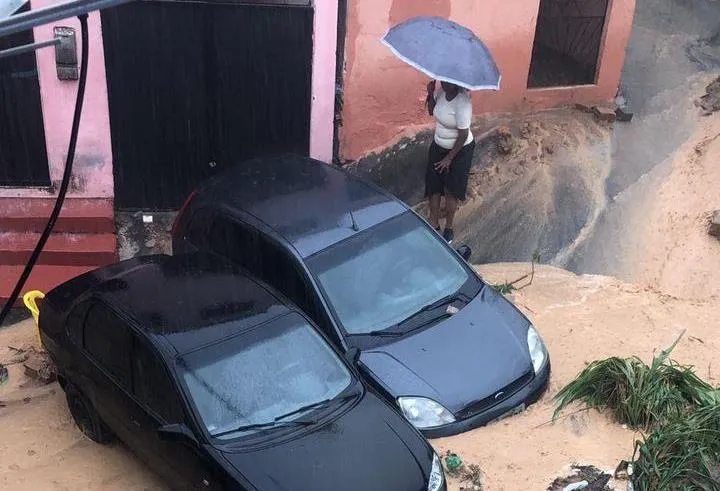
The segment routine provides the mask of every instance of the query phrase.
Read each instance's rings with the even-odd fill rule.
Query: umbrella
[[[470,90],[499,90],[501,76],[490,52],[483,42],[470,30],[454,22],[437,17],[415,17],[391,28],[382,39],[383,44],[389,47],[397,57],[436,80],[449,82]]]

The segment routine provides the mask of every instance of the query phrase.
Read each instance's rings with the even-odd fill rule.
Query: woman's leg
[[[441,148],[432,141],[428,154],[428,159],[426,171],[426,188],[425,193],[429,201],[429,215],[428,220],[432,227],[439,230],[441,196],[444,186],[443,182],[443,177],[435,170],[434,165],[444,157],[448,151]]]
[[[446,212],[446,218],[445,229],[443,235],[448,242],[452,241],[454,237],[454,218],[460,203],[466,199],[466,195],[470,169],[472,165],[472,159],[475,146],[475,142],[471,142],[464,147],[456,156],[449,171],[447,179],[445,183],[445,192],[446,200],[445,204]]]
[[[440,212],[441,198],[441,194],[434,194],[429,197],[429,222],[432,227],[438,230],[440,226],[439,224]]]
[[[454,218],[457,210],[459,206],[458,200],[454,197],[452,193],[446,191],[445,196],[445,219],[446,217],[445,226],[445,230],[453,230],[454,222]]]

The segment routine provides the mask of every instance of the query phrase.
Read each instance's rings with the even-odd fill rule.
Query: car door
[[[79,368],[78,388],[90,401],[101,418],[120,439],[132,447],[134,435],[129,423],[129,413],[131,382],[130,360],[131,352],[131,340],[130,329],[126,322],[101,301],[95,299],[89,307],[82,330],[82,353],[87,362]]]
[[[173,490],[223,490],[221,471],[201,449],[189,443],[162,441],[158,431],[161,426],[168,424],[183,424],[190,427],[184,401],[168,370],[158,352],[148,342],[137,335],[133,335],[132,375],[134,402],[131,412],[131,420],[148,461],[155,470],[171,484]]]

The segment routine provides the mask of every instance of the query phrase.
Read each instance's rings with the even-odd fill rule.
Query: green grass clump
[[[516,290],[516,289],[513,284],[509,283],[503,283],[501,284],[492,285],[498,292],[504,295],[512,292]]]
[[[633,479],[636,491],[665,491],[696,490],[713,491],[720,490],[720,470],[718,466],[720,462],[720,403],[697,408],[685,417],[677,419],[657,429],[636,443],[634,457],[634,472]]]
[[[617,421],[635,429],[649,430],[685,414],[692,408],[700,404],[707,399],[712,387],[696,376],[691,367],[680,365],[668,360],[669,355],[679,339],[669,348],[661,352],[649,366],[637,357],[623,358],[616,357],[593,362],[570,383],[560,391],[556,397],[558,404],[554,417],[572,402],[580,402],[591,408],[599,410],[609,410]]]
[[[611,411],[616,420],[646,433],[635,443],[633,483],[636,491],[720,491],[720,390],[714,388],[697,377],[691,367],[678,364],[668,359],[678,340],[672,346],[655,357],[649,367],[637,357],[623,358],[614,357],[592,363],[555,397],[558,404],[554,417],[572,402],[580,402],[589,408]]]

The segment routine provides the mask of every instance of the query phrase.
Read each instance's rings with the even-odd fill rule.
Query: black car
[[[544,343],[527,318],[510,302],[485,283],[467,263],[468,248],[453,249],[422,219],[401,202],[372,185],[335,167],[302,157],[286,156],[251,160],[218,175],[192,193],[177,216],[173,229],[173,252],[204,250],[228,258],[275,287],[301,307],[342,351],[360,350],[358,365],[368,381],[397,406],[412,423],[431,438],[459,433],[521,410],[541,396],[547,385],[551,367]]]
[[[170,483],[173,489],[308,491],[364,490],[435,491],[446,489],[440,461],[420,433],[386,402],[365,387],[331,345],[294,306],[258,282],[238,274],[237,268],[209,255],[152,256],[129,260],[82,275],[52,290],[41,303],[39,324],[43,343],[55,361],[72,416],[84,434],[102,444],[115,435]]]

